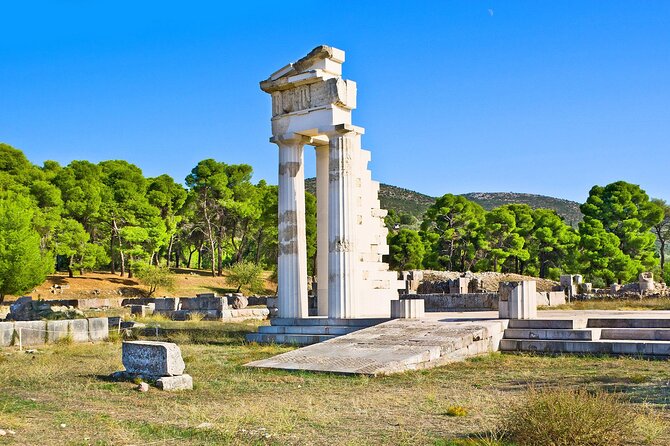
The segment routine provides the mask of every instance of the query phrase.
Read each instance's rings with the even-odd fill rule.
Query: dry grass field
[[[286,351],[292,347],[245,344],[243,337],[257,323],[227,324],[216,322],[174,322],[162,320],[146,320],[167,329],[160,338],[178,342],[196,386],[192,392],[164,393],[152,387],[148,393],[137,392],[133,383],[110,381],[107,375],[122,368],[120,340],[96,344],[59,345],[43,347],[33,354],[10,349],[0,350],[0,429],[16,431],[0,439],[1,444],[16,445],[378,445],[501,445],[509,443],[480,439],[496,431],[510,406],[521,399],[528,388],[574,388],[619,393],[633,411],[651,416],[640,430],[637,444],[670,445],[670,435],[663,429],[670,419],[670,370],[668,362],[626,358],[556,357],[494,354],[430,370],[377,378],[245,369],[244,363]]]

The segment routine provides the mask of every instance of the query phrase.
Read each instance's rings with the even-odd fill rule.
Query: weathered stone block
[[[233,309],[243,309],[247,307],[248,305],[248,301],[246,297],[240,294],[239,294],[232,296],[232,301],[231,305]]]
[[[401,299],[391,301],[391,318],[418,319],[425,317],[425,308],[423,299]]]
[[[175,311],[179,309],[179,298],[159,298],[155,300],[155,310],[158,312]]]
[[[86,319],[76,319],[72,320],[68,320],[68,326],[69,332],[74,342],[87,342],[90,340],[89,335],[89,321]]]
[[[549,306],[550,304],[549,297],[547,292],[537,292],[537,298],[536,298],[538,306]]]
[[[34,311],[34,304],[33,300],[31,296],[23,296],[18,298],[14,303],[10,304],[10,314],[12,319],[16,321],[29,321],[32,319]]]
[[[640,292],[643,293],[655,290],[655,283],[653,277],[653,273],[649,272],[644,272],[639,275],[639,282]]]
[[[499,285],[499,294],[500,298],[499,307],[499,317],[502,319],[532,319],[537,317],[537,302],[536,281],[520,281],[518,282],[501,282]]]
[[[160,389],[166,391],[170,391],[189,390],[193,389],[193,381],[191,376],[187,374],[182,375],[162,377],[156,381],[156,386]]]
[[[90,341],[102,341],[106,340],[109,336],[109,327],[107,318],[102,317],[100,318],[89,318],[88,323],[89,337]]]
[[[20,334],[22,346],[32,346],[45,344],[47,332],[47,325],[46,321],[18,321],[13,324],[18,336]]]
[[[549,305],[552,306],[562,305],[566,304],[566,299],[565,292],[561,291],[552,291],[547,293],[548,295]]]
[[[205,313],[209,311],[219,311],[219,312],[227,307],[227,302],[225,297],[220,297],[214,296],[212,292],[211,294],[200,294],[195,298],[181,298],[179,308],[183,310],[193,311]]]
[[[11,345],[12,343],[14,332],[14,322],[0,322],[0,347],[6,347]]]
[[[52,321],[47,321],[47,342],[54,343],[62,339],[67,338],[68,334],[69,320],[54,320]]]
[[[174,343],[151,341],[129,341],[122,344],[122,362],[128,373],[141,375],[148,377],[156,377],[180,375],[183,373],[185,366],[181,354],[180,348]]]

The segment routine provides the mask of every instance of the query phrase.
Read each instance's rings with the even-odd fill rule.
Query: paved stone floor
[[[326,341],[299,349],[264,360],[256,361],[246,365],[251,367],[274,368],[290,370],[304,370],[351,374],[381,375],[430,367],[496,350],[507,322],[495,319],[442,321],[437,318],[427,318],[420,320],[395,320],[387,322]]]
[[[498,311],[426,313],[426,317],[420,320],[394,320],[270,358],[246,364],[251,367],[317,371],[351,374],[381,375],[436,366],[484,353],[497,350],[508,322],[498,319]],[[547,310],[538,312],[538,319],[577,319],[600,318],[633,319],[670,319],[670,311],[656,311]]]

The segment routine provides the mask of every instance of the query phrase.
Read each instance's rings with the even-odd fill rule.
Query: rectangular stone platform
[[[335,337],[348,334],[358,330],[389,321],[387,318],[342,319],[336,318],[313,317],[311,318],[272,318],[270,326],[260,326],[257,333],[251,333],[246,336],[247,342],[284,344],[305,346],[314,344],[335,338]]]
[[[383,375],[432,367],[497,350],[507,321],[496,320],[460,322],[447,322],[432,320],[399,320],[386,322],[372,327],[361,329],[349,334],[263,360],[246,364],[250,367],[316,371],[347,374]]]

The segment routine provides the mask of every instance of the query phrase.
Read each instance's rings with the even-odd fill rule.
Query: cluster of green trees
[[[25,292],[43,281],[56,267],[69,271],[70,275],[101,267],[123,276],[146,270],[145,265],[207,269],[214,275],[222,275],[224,268],[244,261],[272,269],[277,262],[277,188],[264,182],[252,183],[252,167],[244,164],[232,165],[210,159],[200,161],[186,178],[184,187],[166,174],[148,179],[137,166],[122,160],[104,161],[96,164],[86,161],[74,161],[64,167],[51,160],[39,167],[30,163],[21,151],[5,144],[0,144],[0,302],[4,295]],[[316,216],[310,215],[308,229],[309,251],[315,254]],[[307,196],[308,212],[316,213],[315,197]]]
[[[555,211],[546,209],[533,209],[527,205],[513,204],[501,206],[487,212],[479,205],[463,197],[448,194],[441,197],[426,211],[418,231],[402,226],[403,217],[406,224],[411,224],[411,218],[391,212],[386,220],[389,228],[390,262],[394,269],[410,269],[425,268],[458,271],[488,271],[511,272],[555,279],[562,273],[582,273],[597,286],[633,281],[641,271],[653,271],[660,277],[670,278],[670,272],[665,264],[665,251],[670,235],[670,207],[662,200],[651,200],[639,186],[620,181],[603,187],[595,186],[591,189],[587,202],[580,206],[584,218],[577,229],[567,225]]]
[[[122,275],[162,276],[173,267],[208,269],[212,275],[222,275],[225,268],[239,265],[233,277],[244,277],[249,270],[275,269],[277,257],[277,187],[262,182],[252,183],[252,167],[244,164],[232,165],[210,159],[199,162],[185,179],[186,188],[166,174],[147,179],[138,166],[118,159],[96,163],[76,160],[65,166],[49,160],[41,167],[31,164],[20,150],[0,143],[0,303],[5,294],[22,293],[41,283],[54,268],[80,273],[100,267]],[[581,208],[584,218],[577,230],[566,224],[555,211],[514,204],[487,210],[461,196],[443,195],[427,210],[420,225],[415,217],[391,211],[387,217],[390,265],[397,270],[423,268],[471,271],[492,270],[556,278],[562,273],[581,273],[597,285],[633,280],[639,272],[650,270],[670,278],[665,262],[665,250],[670,239],[670,206],[660,200],[652,200],[637,186],[620,181],[604,187],[594,186]],[[308,269],[313,274],[316,250],[316,198],[306,192],[306,213]],[[158,270],[147,270],[147,266],[162,267]]]

